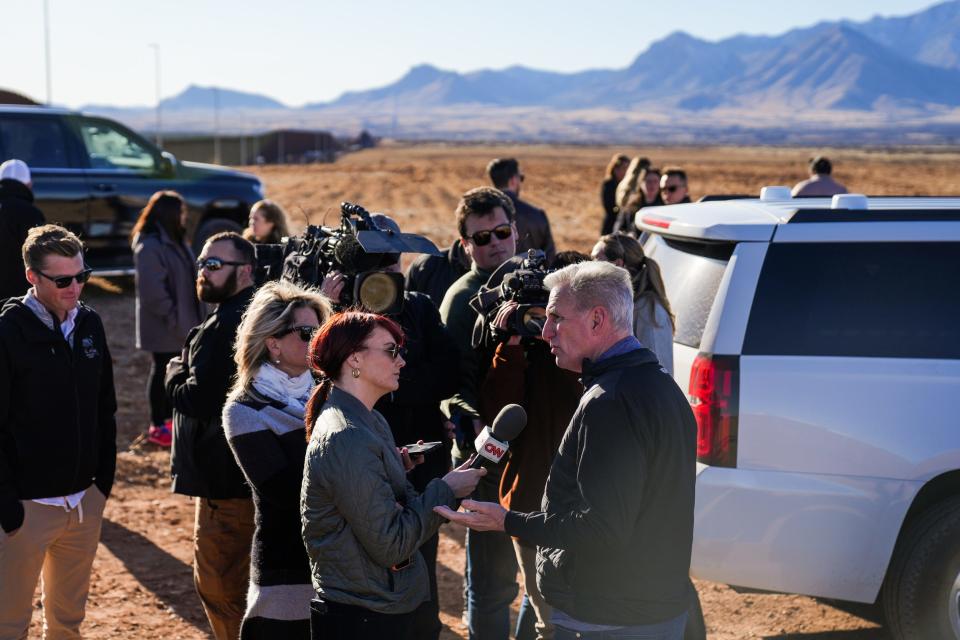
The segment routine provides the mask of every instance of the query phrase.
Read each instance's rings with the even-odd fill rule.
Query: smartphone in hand
[[[418,455],[426,453],[442,446],[442,442],[437,441],[433,442],[418,443],[403,445],[407,450],[409,455]]]

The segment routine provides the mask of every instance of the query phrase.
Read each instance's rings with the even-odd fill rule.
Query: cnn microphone
[[[470,466],[478,469],[486,464],[499,464],[509,448],[509,442],[515,439],[524,428],[527,421],[527,415],[522,406],[515,404],[507,404],[498,414],[494,420],[492,427],[485,427],[475,440],[474,444],[477,454]]]

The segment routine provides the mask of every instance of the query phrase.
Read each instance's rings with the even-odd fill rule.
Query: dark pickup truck
[[[87,247],[86,260],[101,275],[114,275],[133,272],[129,235],[139,213],[151,195],[158,190],[171,189],[180,193],[189,205],[188,233],[196,250],[208,236],[220,231],[242,229],[246,224],[250,206],[263,197],[263,185],[256,176],[218,166],[177,160],[125,126],[108,119],[55,108],[0,106],[0,161],[18,157],[31,168],[36,203],[48,221],[62,224],[79,235]]]

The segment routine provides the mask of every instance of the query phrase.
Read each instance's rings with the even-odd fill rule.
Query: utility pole
[[[155,139],[157,147],[162,149],[163,140],[162,135],[161,102],[161,80],[160,45],[156,43],[152,43],[148,45],[154,49],[155,57],[156,110],[156,126]]]
[[[46,101],[48,106],[52,106],[52,91],[51,68],[50,40],[49,25],[49,13],[48,0],[44,0],[43,6],[44,10],[44,28],[45,50],[46,84]]]
[[[214,105],[214,164],[221,164],[220,134],[219,117],[219,90],[215,86],[213,89]]]

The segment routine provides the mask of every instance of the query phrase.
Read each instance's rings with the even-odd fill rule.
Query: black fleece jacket
[[[471,262],[458,238],[449,248],[443,250],[441,255],[420,254],[411,264],[406,275],[405,287],[407,291],[424,293],[429,297],[438,310],[445,294],[452,284],[464,274],[470,270]]]
[[[23,520],[22,500],[63,496],[87,489],[93,482],[105,496],[109,496],[114,479],[116,460],[116,405],[111,358],[100,318],[92,309],[81,304],[76,317],[72,348],[59,331],[50,329],[18,298],[10,298],[0,311],[0,525],[7,533],[20,527]]]
[[[640,625],[667,621],[687,610],[690,598],[688,577],[692,542],[694,500],[696,424],[686,397],[648,349],[642,348],[593,363],[585,361],[583,372],[584,393],[552,465],[541,512],[528,513],[508,512],[505,522],[506,533],[538,545],[537,581],[547,603],[577,619],[597,624]]]
[[[21,249],[30,228],[44,224],[45,220],[40,210],[35,206],[33,192],[24,184],[14,179],[2,179],[0,183],[0,299],[24,295],[30,286],[26,279]]]
[[[214,499],[250,498],[251,492],[228,444],[221,421],[227,394],[234,381],[237,369],[232,355],[237,332],[243,313],[254,295],[254,287],[249,287],[220,304],[201,325],[192,329],[186,340],[186,360],[174,360],[165,380],[165,388],[174,408],[174,428],[171,464],[173,478],[172,492]]]

